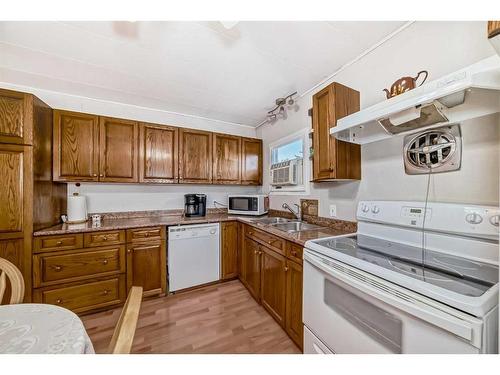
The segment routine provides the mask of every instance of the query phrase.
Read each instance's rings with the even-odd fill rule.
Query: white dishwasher
[[[209,224],[189,225],[169,227],[168,238],[168,261],[169,291],[171,292],[219,280],[220,278],[220,235],[219,223]]]

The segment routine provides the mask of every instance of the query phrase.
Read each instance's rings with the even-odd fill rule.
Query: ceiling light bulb
[[[283,105],[281,107],[280,105],[279,112],[281,114],[283,114],[285,111],[285,109]]]
[[[293,98],[289,98],[288,102],[288,106],[289,104],[290,106],[294,104],[294,99]]]

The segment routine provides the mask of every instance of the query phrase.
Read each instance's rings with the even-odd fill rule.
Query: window
[[[309,184],[304,183],[309,177],[310,162],[308,158],[303,158],[309,148],[310,144],[307,128],[270,144],[270,162],[269,166],[270,172],[270,193],[281,194],[305,193],[308,188]],[[276,165],[276,164],[285,162],[285,164]]]
[[[277,146],[272,149],[271,154],[271,164],[273,164],[298,158],[303,158],[304,153],[304,149],[303,145],[304,141],[302,137],[294,140],[288,143]]]

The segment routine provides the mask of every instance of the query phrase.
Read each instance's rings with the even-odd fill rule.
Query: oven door
[[[443,306],[442,310],[436,302],[367,273],[307,250],[304,255],[304,273],[303,306],[304,324],[334,353],[480,353],[482,321],[468,315],[457,312],[452,314],[450,308]]]
[[[242,197],[234,196],[229,198],[229,202],[228,213],[250,214],[254,214],[259,212],[258,197]]]

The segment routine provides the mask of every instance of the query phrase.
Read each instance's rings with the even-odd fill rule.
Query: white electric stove
[[[304,256],[304,332],[305,352],[371,353],[498,353],[498,226],[500,210],[496,207],[439,203],[386,201],[364,201],[357,206],[358,229],[357,234],[307,241]]]

